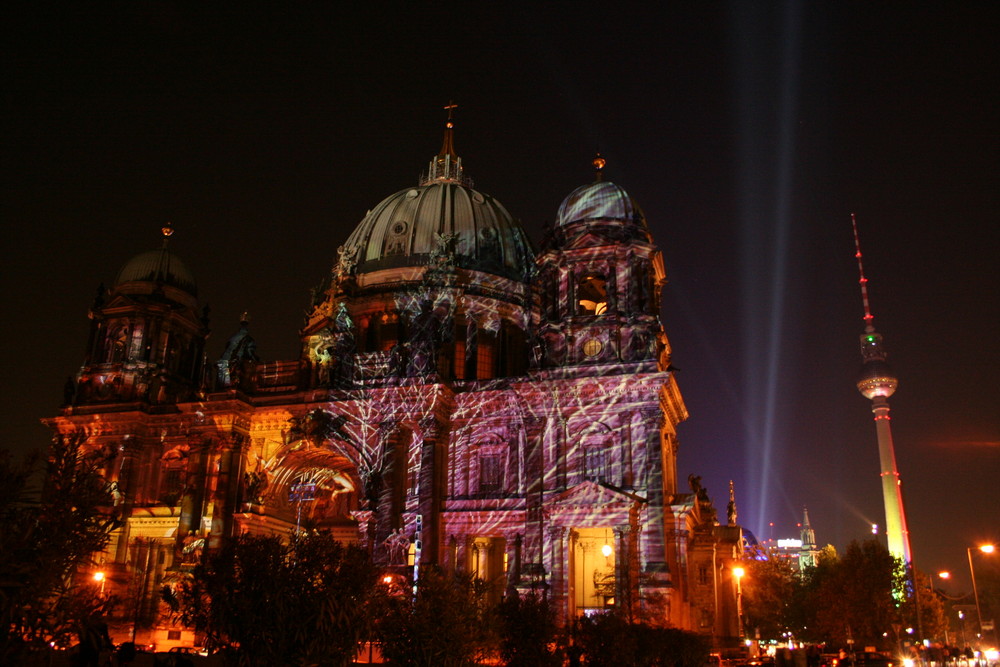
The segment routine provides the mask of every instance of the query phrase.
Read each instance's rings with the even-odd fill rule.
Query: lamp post
[[[741,580],[745,573],[744,567],[734,567],[731,572],[736,579],[737,589],[737,604],[738,626],[738,636],[742,639],[744,634],[743,632],[742,609],[742,597]]]
[[[93,578],[94,581],[100,583],[100,589],[99,593],[101,597],[103,597],[105,588],[106,576],[103,571],[98,571],[94,573]]]
[[[967,547],[967,553],[969,564],[978,619],[978,635],[981,640],[983,632],[981,609],[977,589],[972,556],[972,547]],[[992,554],[995,550],[994,544],[985,544],[977,547],[978,550],[985,554]]]

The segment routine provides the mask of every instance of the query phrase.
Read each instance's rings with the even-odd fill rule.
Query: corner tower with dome
[[[665,266],[640,207],[623,188],[603,179],[604,159],[595,159],[596,179],[568,194],[536,254],[525,231],[497,199],[472,187],[454,147],[454,124],[449,116],[442,147],[417,185],[399,190],[374,206],[338,248],[336,262],[312,291],[297,359],[269,360],[256,346],[246,317],[213,363],[202,363],[207,328],[189,272],[166,248],[132,259],[95,308],[92,342],[64,409],[47,423],[59,433],[86,429],[90,444],[114,453],[105,472],[117,486],[123,523],[103,558],[113,571],[107,585],[128,594],[136,562],[155,562],[138,608],[149,611],[153,633],[170,631],[169,618],[155,617],[152,593],[184,576],[201,555],[240,533],[290,536],[296,530],[325,528],[344,540],[364,544],[387,573],[406,578],[427,564],[470,573],[488,583],[495,601],[514,590],[546,590],[561,621],[615,606],[666,624],[703,631],[717,625],[710,615],[694,613],[688,573],[688,541],[715,518],[706,496],[677,489],[677,425],[688,416],[670,364],[670,346],[659,316]]]

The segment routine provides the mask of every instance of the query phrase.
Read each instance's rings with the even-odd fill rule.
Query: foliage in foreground
[[[36,455],[16,464],[8,452],[0,452],[0,524],[0,621],[3,631],[0,641],[0,664],[16,664],[19,651],[46,645],[49,641],[65,646],[74,643],[76,633],[92,618],[106,612],[110,601],[96,597],[90,581],[80,575],[91,563],[92,554],[103,551],[118,522],[105,511],[113,502],[103,473],[109,452],[86,450],[86,434],[76,433],[55,437],[50,445],[44,465]],[[41,492],[32,488],[32,480],[45,479]]]
[[[844,647],[850,639],[859,644],[886,647],[894,645],[898,638],[883,634],[899,627],[917,627],[914,589],[910,571],[875,538],[860,542],[852,542],[840,557],[831,546],[821,551],[815,567],[807,569],[803,577],[799,577],[784,560],[765,554],[764,560],[750,560],[742,583],[745,626],[751,632],[758,630],[763,638],[778,639],[786,630],[805,640]],[[943,638],[947,626],[940,599],[931,593],[928,577],[916,572],[924,638]]]
[[[240,536],[195,569],[192,578],[182,583],[176,591],[164,591],[164,596],[186,625],[206,634],[208,648],[225,651],[233,663],[243,665],[351,664],[359,641],[370,636],[371,624],[385,589],[378,581],[378,572],[364,549],[341,544],[326,533],[309,534],[286,544],[276,537]]]
[[[512,592],[497,606],[500,640],[500,655],[507,667],[543,667],[562,664],[561,657],[553,651],[557,630],[554,612],[545,599],[536,594],[529,594],[522,597]]]
[[[467,575],[444,573],[434,567],[422,572],[415,597],[405,590],[391,600],[387,613],[379,625],[379,635],[383,643],[383,655],[398,667],[462,667],[476,664],[487,656],[495,642],[493,633],[495,626],[487,601],[488,584]]]
[[[743,586],[743,610],[745,627],[758,629],[761,637],[779,637],[787,630],[793,612],[791,608],[796,599],[796,589],[799,583],[799,576],[789,561],[782,558],[769,557],[761,559],[751,559],[746,564],[746,581],[751,583]]]
[[[594,667],[702,667],[706,662],[710,648],[707,639],[700,635],[674,628],[656,627],[640,623],[631,623],[621,614],[612,612],[580,618],[575,627],[574,642],[581,649],[587,665]]]

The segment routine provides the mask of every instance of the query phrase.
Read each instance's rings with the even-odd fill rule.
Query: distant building
[[[811,525],[807,509],[803,507],[803,521],[799,526],[800,532],[798,538],[787,538],[768,541],[758,545],[757,548],[773,556],[788,560],[798,572],[803,573],[808,567],[814,567],[820,550],[816,542],[814,530]]]
[[[725,590],[704,597],[702,564],[731,561],[740,542],[738,526],[717,526],[714,508],[700,484],[678,490],[676,425],[689,416],[670,365],[671,348],[659,317],[665,265],[640,208],[623,188],[602,179],[603,159],[594,160],[598,178],[567,195],[536,253],[522,227],[494,197],[473,188],[455,151],[450,119],[441,150],[418,185],[400,190],[376,204],[338,249],[339,259],[312,294],[296,359],[273,361],[260,358],[246,316],[218,361],[207,362],[208,310],[200,307],[195,278],[167,245],[131,258],[90,309],[91,332],[83,365],[67,391],[66,406],[47,423],[58,433],[85,429],[91,445],[115,452],[107,473],[117,486],[115,509],[126,520],[104,555],[110,590],[140,602],[141,618],[167,632],[166,619],[156,614],[156,590],[178,580],[202,554],[240,533],[286,535],[301,529],[327,529],[344,540],[364,544],[385,569],[406,575],[416,562],[470,572],[493,584],[495,599],[510,590],[546,589],[562,620],[612,607],[625,607],[672,625],[734,635],[732,620],[715,622],[721,608],[735,619]],[[171,628],[170,641],[187,641]],[[705,557],[691,564],[692,548]]]

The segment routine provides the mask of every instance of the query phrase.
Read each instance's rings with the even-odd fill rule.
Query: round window
[[[602,351],[603,345],[599,339],[591,338],[584,342],[583,349],[584,354],[589,357],[595,357]]]
[[[402,221],[398,221],[393,224],[391,231],[394,235],[401,235],[406,231],[407,227],[406,222]]]

